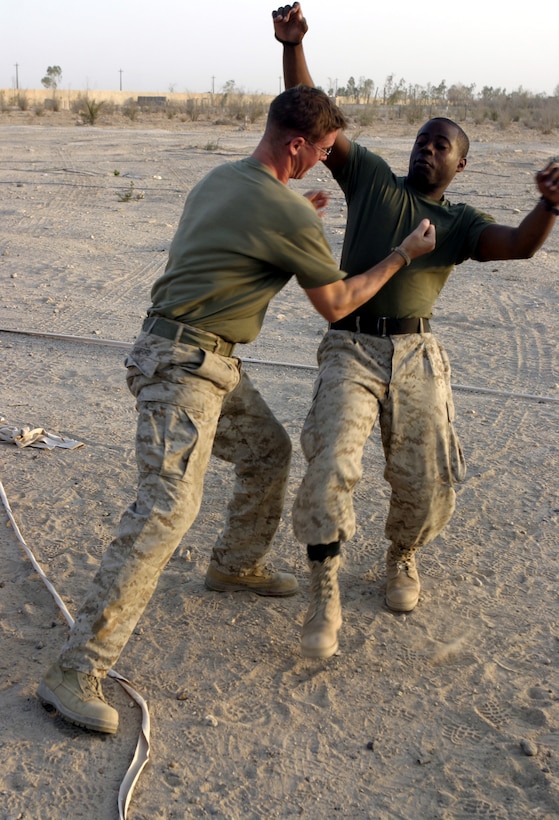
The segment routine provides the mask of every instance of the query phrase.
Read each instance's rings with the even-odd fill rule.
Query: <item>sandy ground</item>
[[[555,818],[559,816],[559,703],[557,597],[559,334],[559,227],[534,260],[480,265],[468,261],[454,273],[437,306],[433,323],[452,360],[458,424],[469,466],[452,523],[420,556],[423,590],[419,607],[407,617],[390,614],[383,602],[384,523],[388,494],[377,433],[366,449],[364,477],[356,492],[359,531],[348,546],[341,581],[344,615],[339,654],[328,661],[305,661],[299,654],[299,631],[307,604],[308,579],[303,549],[292,537],[289,509],[304,468],[298,440],[315,377],[315,351],[325,325],[294,284],[273,301],[260,339],[240,351],[248,370],[293,438],[294,461],[284,519],[275,542],[274,563],[298,575],[302,591],[290,600],[265,600],[249,593],[215,594],[202,585],[208,557],[222,520],[231,477],[226,466],[211,464],[202,512],[164,572],[159,587],[116,667],[148,701],[152,724],[151,758],[132,797],[128,818],[407,818]],[[32,425],[85,443],[80,449],[50,451],[0,444],[1,480],[22,535],[72,613],[76,610],[121,514],[135,492],[134,449],[135,409],[124,382],[123,354],[139,330],[153,280],[161,273],[186,193],[208,169],[250,153],[261,130],[161,122],[161,127],[58,127],[53,119],[25,125],[13,117],[0,120],[0,351],[0,413],[9,425]],[[112,820],[117,817],[117,791],[133,754],[141,713],[116,682],[108,681],[104,690],[121,715],[120,732],[111,738],[73,728],[43,708],[34,695],[38,680],[66,637],[67,625],[0,508],[0,625],[3,635],[0,662],[0,818]],[[517,224],[536,199],[532,176],[556,150],[556,139],[518,130],[488,133],[467,124],[473,145],[468,166],[448,194],[489,211],[505,224]],[[414,129],[401,125],[354,134],[405,173]],[[345,220],[344,200],[324,169],[317,166],[297,188],[325,187],[333,194],[324,224],[335,255],[340,252]]]

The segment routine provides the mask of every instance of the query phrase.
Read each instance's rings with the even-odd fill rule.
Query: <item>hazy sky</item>
[[[193,92],[220,91],[229,80],[248,93],[279,93],[282,48],[273,38],[271,11],[275,6],[265,0],[201,0],[160,0],[152,3],[128,0],[0,0],[0,88],[16,88],[16,72],[20,89],[41,88],[41,80],[50,64],[62,67],[62,88],[77,90],[119,90],[122,77],[122,90],[154,92]],[[305,49],[315,84],[325,87],[345,85],[350,76],[369,78],[381,88],[388,74],[418,86],[461,83],[477,87],[491,86],[512,91],[522,88],[535,93],[553,94],[559,83],[559,48],[557,36],[557,3],[535,0],[526,5],[492,0],[430,4],[407,0],[368,3],[364,0],[309,0],[301,4],[310,26]]]

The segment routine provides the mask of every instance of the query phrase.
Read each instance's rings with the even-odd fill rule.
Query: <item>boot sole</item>
[[[43,705],[53,707],[65,719],[75,725],[89,730],[111,734],[115,734],[118,729],[118,722],[113,722],[91,719],[86,719],[81,715],[72,711],[62,704],[58,698],[42,680],[37,690],[38,697]]]
[[[325,647],[307,648],[301,645],[301,653],[303,657],[310,658],[323,658],[321,659],[329,658],[337,652],[339,647],[338,641],[337,640],[333,646],[324,648]]]
[[[419,598],[411,605],[404,606],[400,605],[391,604],[387,597],[385,600],[388,608],[392,611],[405,613],[413,611],[416,607],[419,601]]]

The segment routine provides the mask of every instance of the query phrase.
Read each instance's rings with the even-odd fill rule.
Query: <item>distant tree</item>
[[[448,102],[452,105],[465,105],[473,101],[474,95],[475,83],[468,86],[461,83],[451,85],[448,89],[447,94]]]
[[[406,82],[404,78],[400,78],[400,79],[394,89],[389,101],[391,104],[406,103],[407,86]]]
[[[359,92],[365,103],[369,104],[372,93],[374,89],[374,83],[372,79],[366,79],[365,77],[361,76],[359,80]]]
[[[383,101],[385,104],[394,105],[406,101],[406,82],[402,77],[397,83],[395,80],[395,75],[391,74],[386,77],[383,89]]]
[[[57,89],[61,81],[62,73],[61,66],[48,66],[46,75],[42,78],[41,82],[45,88],[52,90],[52,108],[55,112],[59,110],[59,105],[56,96]]]
[[[355,102],[359,102],[358,90],[353,75],[348,79],[347,86],[347,96],[354,100]]]
[[[443,103],[446,101],[447,89],[446,81],[443,79],[439,85],[432,87],[433,100],[439,103]]]
[[[409,84],[407,91],[407,95],[409,102],[416,103],[427,98],[427,94],[426,90],[417,84]]]
[[[327,92],[329,96],[335,98],[338,94],[337,79],[328,78],[328,90]]]
[[[383,101],[386,105],[393,92],[394,88],[394,75],[388,75],[385,81],[383,89]]]
[[[42,78],[41,82],[44,87],[48,89],[52,89],[54,95],[61,81],[62,74],[62,70],[60,66],[50,66],[47,68],[46,75]]]
[[[489,105],[501,102],[506,99],[506,90],[501,88],[495,88],[487,86],[484,86],[481,91],[480,98],[482,102]]]

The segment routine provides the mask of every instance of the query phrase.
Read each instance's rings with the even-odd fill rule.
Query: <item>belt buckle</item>
[[[387,331],[387,322],[389,317],[377,317],[377,336],[385,337],[389,335]]]

